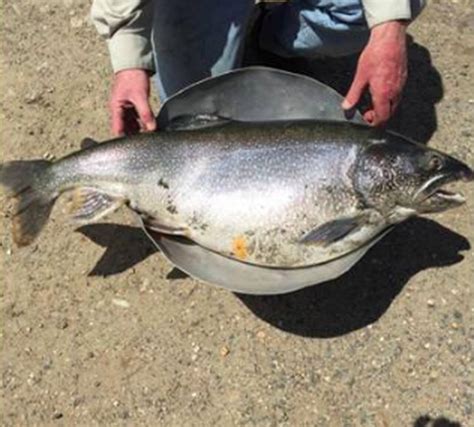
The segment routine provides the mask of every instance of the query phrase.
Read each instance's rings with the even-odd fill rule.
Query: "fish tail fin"
[[[40,232],[46,223],[49,217],[57,195],[39,187],[38,183],[51,164],[51,162],[44,160],[34,160],[32,161],[13,161],[0,165],[0,185],[5,188],[8,196],[16,199],[16,205],[12,221],[12,232],[14,242],[19,246],[26,246],[33,242]]]

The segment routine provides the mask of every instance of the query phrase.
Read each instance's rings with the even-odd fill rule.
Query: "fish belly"
[[[309,147],[288,144],[264,149],[251,148],[216,154],[198,156],[182,168],[176,181],[170,185],[167,204],[172,206],[172,212],[161,212],[167,224],[174,222],[177,226],[186,228],[185,235],[202,246],[219,253],[248,263],[276,267],[299,267],[328,261],[353,250],[380,232],[380,227],[366,227],[355,235],[329,246],[314,245],[300,243],[303,236],[318,226],[335,219],[358,215],[358,199],[352,188],[352,181],[348,175],[356,155],[356,149],[330,146]]]

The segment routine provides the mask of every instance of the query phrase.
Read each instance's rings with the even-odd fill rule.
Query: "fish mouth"
[[[452,174],[448,174],[438,175],[428,180],[417,192],[414,197],[415,206],[417,211],[421,213],[428,213],[441,212],[456,207],[460,206],[466,202],[465,197],[460,193],[454,190],[454,186],[460,181],[472,181],[474,178],[474,172],[470,170],[468,173]]]

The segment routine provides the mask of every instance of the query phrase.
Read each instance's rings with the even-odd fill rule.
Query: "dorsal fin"
[[[218,116],[206,114],[200,114],[195,116],[189,115],[176,117],[171,120],[165,130],[177,131],[178,130],[193,130],[212,127],[221,126],[232,121]]]

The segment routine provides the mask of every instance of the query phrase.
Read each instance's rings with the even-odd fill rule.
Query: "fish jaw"
[[[458,207],[463,205],[466,201],[465,197],[460,193],[456,193],[445,190],[441,188],[436,190],[430,195],[420,202],[417,206],[417,213],[437,213],[441,212]]]
[[[414,205],[418,213],[436,213],[441,212],[461,206],[467,201],[461,193],[447,190],[451,185],[460,181],[469,182],[473,181],[474,177],[474,172],[468,167],[463,164],[463,168],[458,172],[454,174],[443,174],[437,175],[429,179],[416,193],[414,197]]]

